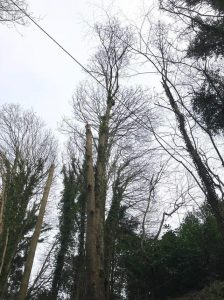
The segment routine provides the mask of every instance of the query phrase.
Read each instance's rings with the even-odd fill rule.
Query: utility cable
[[[36,26],[51,40],[77,64],[87,73],[99,84],[106,90],[107,90],[103,83],[95,76],[77,59],[68,51],[54,38],[41,26],[23,9],[16,3],[12,0],[10,0],[11,3],[16,6],[18,10],[19,10]],[[140,126],[147,130],[151,131],[151,128],[134,113],[134,111],[132,111],[115,95],[114,98],[129,111],[132,115],[130,115],[130,116],[134,122],[138,123]],[[133,114],[135,117],[134,119],[132,116]]]

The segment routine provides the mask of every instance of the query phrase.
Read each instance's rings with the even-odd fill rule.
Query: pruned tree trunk
[[[78,240],[78,256],[76,262],[75,261],[74,271],[76,274],[76,279],[75,277],[72,293],[72,297],[76,300],[81,300],[85,298],[86,289],[85,274],[85,239],[86,217],[86,191],[82,190],[81,193],[80,200],[79,198],[81,208],[80,213],[79,235]],[[85,179],[86,174],[85,174],[83,179],[83,187],[86,182]]]
[[[108,95],[107,108],[105,115],[101,118],[101,122],[99,130],[99,134],[98,155],[96,164],[95,185],[95,190],[96,212],[96,220],[97,238],[96,242],[97,252],[97,274],[99,282],[99,296],[98,300],[105,300],[105,276],[104,261],[105,257],[104,252],[104,238],[105,216],[105,207],[107,187],[107,181],[106,168],[109,158],[109,149],[108,145],[109,133],[109,126],[110,114],[112,106],[112,100]]]
[[[4,212],[5,200],[5,181],[3,177],[2,180],[2,191],[0,195],[0,237],[3,231],[3,216]]]
[[[99,300],[98,296],[99,290],[99,282],[97,277],[97,273],[96,240],[96,206],[95,202],[94,179],[93,161],[92,152],[92,135],[90,126],[87,123],[86,128],[86,161],[87,183],[87,217],[86,240],[86,261],[87,283],[87,289],[86,300]]]
[[[106,299],[108,300],[113,299],[113,282],[114,262],[115,243],[117,232],[119,219],[120,205],[121,202],[123,197],[123,191],[122,187],[119,187],[120,182],[118,177],[115,183],[113,189],[113,195],[112,202],[108,215],[105,226],[105,268],[106,290]]]
[[[33,264],[35,254],[38,241],[40,235],[41,229],[43,222],[45,211],[49,194],[53,179],[54,170],[55,168],[54,164],[52,164],[49,170],[49,172],[46,184],[44,190],[42,200],[41,200],[39,213],[33,236],[32,237],[30,247],[29,249],[24,271],[21,283],[20,290],[17,297],[17,300],[23,300],[26,298],[28,287],[31,272]]]

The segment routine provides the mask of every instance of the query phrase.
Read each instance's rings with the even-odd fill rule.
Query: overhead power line
[[[88,74],[99,84],[106,90],[107,90],[103,83],[91,72],[77,59],[68,51],[51,35],[41,26],[23,9],[15,2],[12,0],[10,0],[13,5],[14,5],[36,26],[54,43],[64,52],[77,64]],[[114,98],[129,111],[132,115],[131,114],[130,116],[134,122],[138,123],[140,126],[147,130],[151,131],[151,128],[135,114],[135,112],[130,110],[125,103],[123,103],[115,94]],[[135,118],[133,118],[132,114],[133,116],[134,114]]]
[[[29,19],[32,23],[33,23],[46,35],[59,47],[71,58],[86,72],[90,74],[97,82],[101,84],[99,80],[92,74],[89,71],[86,67],[82,64],[70,53],[58,42],[57,42],[55,38],[54,38],[41,26],[23,9],[19,6],[12,0],[9,0]]]

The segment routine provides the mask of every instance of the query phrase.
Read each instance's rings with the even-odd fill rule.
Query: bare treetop
[[[50,131],[46,130],[43,122],[38,118],[34,112],[26,110],[22,110],[19,105],[11,104],[1,106],[0,111],[0,157],[5,156],[10,163],[14,163],[16,161],[25,163],[26,167],[35,168],[41,164],[49,166],[55,159],[56,153],[56,143]]]
[[[27,9],[28,5],[27,5],[26,1],[22,0],[15,0],[16,6],[14,3],[10,0],[0,0],[0,23],[6,24],[15,23],[22,25],[24,25],[27,23],[24,17],[24,15],[23,13],[16,5],[18,5],[22,10],[27,11]]]
[[[133,42],[133,37],[131,32],[128,27],[122,27],[116,19],[114,19],[110,21],[105,25],[99,24],[95,24],[95,31],[98,37],[100,43],[99,44],[98,50],[91,60],[90,70],[97,75],[100,80],[102,80],[107,90],[113,98],[119,88],[119,84],[118,80],[121,73],[129,63],[130,54],[130,46]]]

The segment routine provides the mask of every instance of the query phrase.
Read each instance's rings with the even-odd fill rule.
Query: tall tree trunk
[[[30,247],[29,249],[24,272],[21,283],[20,290],[17,297],[17,300],[23,300],[26,298],[28,287],[31,272],[33,264],[35,254],[38,241],[40,235],[41,229],[43,222],[46,206],[50,190],[52,184],[54,171],[55,167],[53,163],[49,170],[49,172],[46,184],[44,189],[43,196],[41,200],[39,213],[33,236],[32,237]]]
[[[105,226],[105,267],[106,289],[106,299],[108,300],[112,300],[113,298],[113,283],[114,261],[115,243],[118,226],[120,209],[120,205],[123,195],[123,188],[119,186],[121,184],[119,176],[118,177],[115,182],[113,188],[113,193],[112,202],[108,215]]]
[[[186,146],[188,152],[193,161],[197,171],[198,175],[200,178],[206,192],[207,200],[212,209],[214,215],[216,219],[221,233],[224,239],[224,212],[223,205],[220,200],[217,194],[215,189],[214,182],[209,172],[203,162],[197,150],[193,145],[190,139],[186,129],[185,122],[185,116],[181,112],[169,88],[165,79],[163,79],[163,86],[172,108],[175,114],[179,127],[181,133]]]
[[[79,300],[81,300],[85,298],[86,289],[85,276],[85,238],[86,216],[86,191],[82,190],[81,193],[79,200],[80,206],[80,222],[79,227],[78,248],[78,256],[75,262],[74,271],[75,275],[76,274],[72,291],[72,299]],[[83,186],[85,186],[86,182],[86,173],[83,177]],[[86,168],[85,166],[84,169]]]
[[[108,144],[109,136],[109,126],[110,114],[112,106],[112,99],[108,95],[107,107],[105,115],[101,117],[101,122],[99,130],[99,136],[98,153],[96,165],[95,184],[95,190],[96,212],[96,220],[97,238],[96,242],[97,252],[97,274],[100,286],[99,291],[98,300],[105,300],[105,281],[104,258],[104,238],[105,216],[105,207],[107,187],[107,181],[106,168],[109,158],[109,148]]]
[[[3,224],[4,226],[3,221],[4,210],[5,204],[5,181],[3,177],[2,180],[2,191],[0,195],[0,238],[3,232]]]
[[[97,273],[96,240],[97,229],[96,226],[96,206],[95,202],[94,179],[93,161],[92,152],[92,135],[90,126],[87,123],[86,128],[86,161],[87,183],[87,217],[86,240],[86,257],[87,287],[87,291],[86,300],[99,300],[98,294],[99,292],[99,282],[97,277]]]

